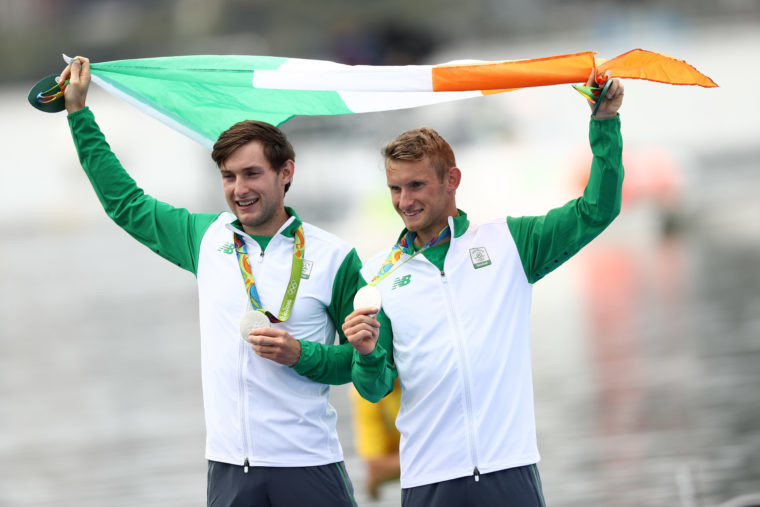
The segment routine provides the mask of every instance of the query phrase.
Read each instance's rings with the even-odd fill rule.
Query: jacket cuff
[[[298,360],[295,364],[291,366],[299,375],[305,375],[305,373],[312,370],[314,366],[315,351],[318,343],[305,340],[298,340],[301,345],[301,352]]]
[[[72,113],[67,114],[67,118],[69,122],[76,121],[80,116],[87,115],[92,116],[92,114],[88,106],[85,106],[85,107],[79,110]]]
[[[363,366],[376,366],[384,362],[386,357],[386,350],[378,343],[375,348],[371,353],[364,355],[360,354],[357,350],[354,350],[354,356],[353,363]]]

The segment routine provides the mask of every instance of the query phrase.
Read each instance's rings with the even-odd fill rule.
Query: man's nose
[[[413,204],[414,200],[411,193],[407,190],[402,189],[400,192],[399,201],[399,207],[403,209],[409,208]]]
[[[236,178],[234,187],[235,195],[240,196],[246,194],[248,190],[247,186],[242,178]]]

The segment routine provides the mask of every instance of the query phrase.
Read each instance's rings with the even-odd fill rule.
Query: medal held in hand
[[[263,312],[256,310],[251,310],[243,315],[240,324],[240,332],[243,340],[248,341],[249,332],[254,329],[270,327],[270,321],[268,316]]]
[[[356,292],[353,302],[354,310],[366,307],[373,307],[379,310],[381,307],[381,300],[382,300],[380,291],[373,285],[366,285]]]
[[[287,286],[279,314],[275,316],[263,308],[257,291],[250,264],[244,239],[238,234],[234,233],[234,244],[238,262],[252,310],[243,315],[240,325],[241,338],[247,342],[250,330],[265,327],[270,327],[270,323],[277,323],[286,321],[290,316],[293,307],[300,282],[305,246],[305,239],[302,225],[295,231],[294,240],[294,248],[290,279]]]

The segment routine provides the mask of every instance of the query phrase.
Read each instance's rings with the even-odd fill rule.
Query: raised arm
[[[218,215],[212,214],[193,214],[182,208],[176,208],[145,194],[124,169],[110,148],[98,126],[91,111],[86,105],[86,97],[90,79],[89,60],[78,56],[61,74],[61,80],[70,79],[65,91],[65,98],[69,124],[80,162],[108,216],[133,237],[162,257],[194,273],[197,269],[198,254],[203,233]]]
[[[622,155],[622,137],[620,131],[620,120],[617,112],[622,103],[623,88],[618,80],[613,80],[606,98],[595,115],[590,119],[589,137],[593,158],[588,182],[582,196],[548,212],[545,216],[507,218],[507,223],[518,249],[526,276],[532,284],[566,261],[602,232],[620,212],[623,176]],[[593,73],[588,84],[593,82]]]

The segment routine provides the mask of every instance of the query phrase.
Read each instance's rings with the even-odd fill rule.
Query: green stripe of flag
[[[250,119],[265,121],[274,125],[279,125],[296,115],[328,115],[351,113],[337,91],[311,91],[255,89],[252,84],[254,69],[269,70],[278,68],[288,59],[275,57],[201,55],[197,56],[152,58],[135,60],[124,60],[92,64],[90,72],[160,117],[164,116],[194,132],[211,146],[220,133],[239,121]]]

